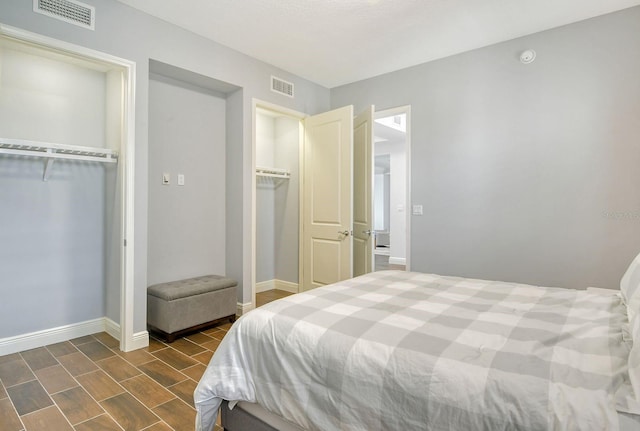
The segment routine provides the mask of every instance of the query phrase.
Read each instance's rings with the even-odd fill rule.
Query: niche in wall
[[[149,178],[148,246],[147,285],[209,274],[225,274],[226,232],[226,96],[239,88],[208,77],[170,65],[150,60],[149,99]],[[163,178],[168,174],[168,184],[163,184]],[[179,176],[185,180],[179,183]]]

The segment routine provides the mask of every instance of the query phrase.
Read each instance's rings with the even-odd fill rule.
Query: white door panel
[[[354,119],[353,182],[353,275],[356,276],[371,272],[373,268],[373,239],[372,235],[373,225],[373,206],[372,202],[373,184],[373,134],[374,108],[372,105]]]
[[[302,219],[302,291],[350,278],[352,273],[352,252],[350,231],[352,224],[352,128],[353,106],[342,108],[313,116],[305,119],[305,136],[303,160]]]

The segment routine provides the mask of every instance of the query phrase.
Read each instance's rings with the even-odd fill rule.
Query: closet
[[[298,293],[299,258],[299,190],[300,120],[277,112],[257,107],[255,116],[256,202],[256,292],[277,289]]]
[[[0,355],[106,329],[119,339],[123,258],[123,202],[124,168],[122,147],[124,136],[126,68],[18,39],[0,33],[0,279],[2,283],[2,300],[0,304],[0,341],[9,340],[13,343],[0,343]]]

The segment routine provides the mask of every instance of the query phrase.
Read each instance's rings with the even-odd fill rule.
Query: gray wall
[[[640,54],[640,6],[631,9],[536,34],[338,88],[331,90],[331,102],[334,107],[355,103],[356,112],[372,102],[379,109],[411,104],[412,204],[424,204],[424,216],[412,216],[411,237],[411,265],[414,270],[453,275],[576,288],[591,286],[618,288],[621,275],[640,248]],[[534,63],[525,66],[518,61],[520,51],[535,48],[538,56]]]
[[[149,85],[149,207],[148,236],[148,285],[208,274],[225,274],[225,118],[226,104],[224,100],[206,89],[201,89],[163,76],[153,75]],[[160,180],[165,172],[170,174],[170,185],[163,185]],[[185,186],[179,186],[177,180],[178,173],[185,175]]]
[[[242,88],[227,98],[226,127],[227,134],[226,201],[226,273],[240,281],[239,301],[250,302],[250,263],[251,255],[249,250],[251,226],[250,188],[251,162],[251,99],[256,98],[298,111],[312,114],[329,109],[329,90],[172,25],[144,14],[113,0],[86,0],[85,2],[96,7],[96,31],[91,31],[34,13],[32,0],[0,1],[0,22],[9,25],[107,53],[136,62],[135,127],[135,210],[134,332],[146,331],[147,238],[148,218],[154,215],[148,213],[148,118],[149,60],[153,59],[235,85]],[[291,99],[271,92],[269,86],[272,73],[296,85],[296,99]],[[62,212],[62,200],[51,204]],[[74,297],[73,291],[63,292],[62,297]],[[17,229],[30,230],[27,224],[20,224]],[[67,270],[70,278],[76,276],[70,266]]]

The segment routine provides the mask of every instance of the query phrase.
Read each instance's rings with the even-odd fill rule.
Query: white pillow
[[[633,322],[634,318],[640,313],[640,253],[631,263],[621,280],[620,285],[620,291],[627,307],[628,318],[630,323]]]

